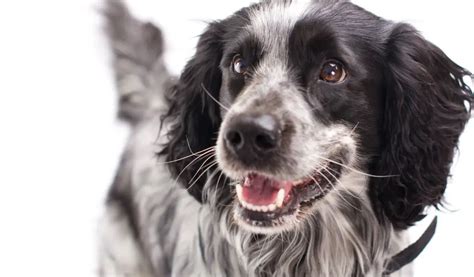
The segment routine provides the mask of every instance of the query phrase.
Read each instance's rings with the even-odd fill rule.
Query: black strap
[[[391,258],[385,271],[383,276],[389,275],[399,270],[404,266],[410,263],[415,260],[418,256],[425,248],[428,244],[434,235],[436,229],[437,221],[437,217],[435,217],[429,226],[419,239],[415,242]]]

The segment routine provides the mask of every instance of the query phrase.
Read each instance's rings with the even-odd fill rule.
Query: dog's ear
[[[472,91],[462,79],[471,74],[453,62],[437,47],[424,39],[414,28],[406,24],[397,24],[393,28],[386,44],[386,91],[381,131],[382,137],[381,155],[374,163],[375,175],[395,175],[396,177],[371,179],[371,195],[377,198],[379,208],[397,229],[404,229],[423,218],[424,209],[431,205],[437,206],[442,199],[446,186],[454,153],[461,133],[470,116],[473,99]]]
[[[205,174],[200,174],[206,171],[207,167],[214,159],[207,159],[212,153],[208,153],[200,158],[197,157],[203,153],[195,153],[214,145],[221,119],[218,104],[207,94],[211,94],[217,100],[222,80],[222,74],[219,66],[222,55],[222,45],[223,27],[220,22],[211,23],[200,38],[194,57],[188,62],[178,82],[169,97],[170,105],[170,110],[165,120],[172,120],[172,125],[168,133],[168,142],[161,153],[165,155],[172,173],[198,201],[202,202],[202,190],[205,180]]]

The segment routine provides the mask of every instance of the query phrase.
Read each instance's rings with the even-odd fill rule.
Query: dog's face
[[[249,229],[261,232],[271,232],[293,227],[298,219],[313,212],[316,203],[334,190],[356,190],[338,180],[348,167],[362,166],[354,163],[359,151],[375,152],[378,139],[377,135],[378,107],[381,101],[382,66],[372,56],[381,54],[369,44],[362,48],[353,46],[361,44],[360,34],[353,35],[347,32],[348,27],[356,28],[357,24],[340,26],[337,10],[325,11],[316,4],[304,3],[292,4],[279,3],[262,7],[251,14],[247,25],[225,44],[220,65],[223,80],[220,92],[222,122],[217,141],[217,162],[224,173],[236,182],[235,216],[238,222]],[[365,130],[363,143],[359,141],[359,125]]]
[[[184,157],[189,152],[215,146],[217,165],[215,173],[220,171],[232,181],[221,187],[211,171],[206,180],[191,182],[203,167],[189,164],[173,164],[171,169],[180,176],[192,194],[202,201],[202,189],[207,186],[220,191],[220,200],[225,207],[230,206],[239,225],[253,232],[272,233],[295,228],[299,222],[323,210],[339,209],[344,200],[343,193],[368,197],[375,210],[379,210],[382,218],[388,217],[396,227],[404,228],[418,219],[425,206],[438,203],[444,191],[454,148],[469,114],[464,105],[472,101],[471,91],[461,80],[467,72],[453,63],[437,48],[423,39],[408,25],[387,22],[345,1],[267,1],[242,10],[222,22],[214,23],[202,37],[196,55],[186,68],[177,87],[177,99],[171,110],[179,120],[170,134],[172,138],[166,150],[169,160]],[[355,173],[364,175],[357,183],[351,176]],[[369,174],[382,176],[386,178],[368,178]]]

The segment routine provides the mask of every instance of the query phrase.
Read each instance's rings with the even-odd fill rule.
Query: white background
[[[100,0],[46,0],[42,1],[4,0],[0,4],[0,276],[72,276],[82,277],[95,276],[95,241],[96,223],[102,208],[102,202],[117,165],[119,156],[127,136],[127,128],[115,120],[116,101],[108,49],[101,30],[101,19],[97,11]],[[474,276],[473,258],[474,236],[473,226],[474,208],[470,201],[474,192],[471,174],[474,157],[474,120],[462,137],[459,156],[452,171],[454,176],[449,184],[446,198],[449,210],[441,213],[436,237],[416,262],[416,276]],[[474,70],[474,59],[472,38],[474,4],[469,0],[434,1],[424,0],[360,0],[355,2],[383,17],[410,22],[422,31],[425,36],[439,46],[454,60],[463,66]],[[167,61],[171,70],[177,74],[191,55],[198,35],[208,20],[222,18],[250,1],[201,0],[195,1],[129,0],[132,10],[141,18],[147,18],[164,28],[167,44]],[[416,238],[422,227],[411,231]]]

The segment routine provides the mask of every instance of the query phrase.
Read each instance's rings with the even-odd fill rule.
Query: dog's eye
[[[333,83],[339,83],[345,80],[347,74],[345,70],[343,65],[339,62],[335,61],[329,61],[324,64],[321,70],[320,75],[320,79],[326,82]]]
[[[235,73],[243,75],[247,75],[248,71],[248,66],[246,62],[240,55],[235,55],[232,62],[232,69]]]

